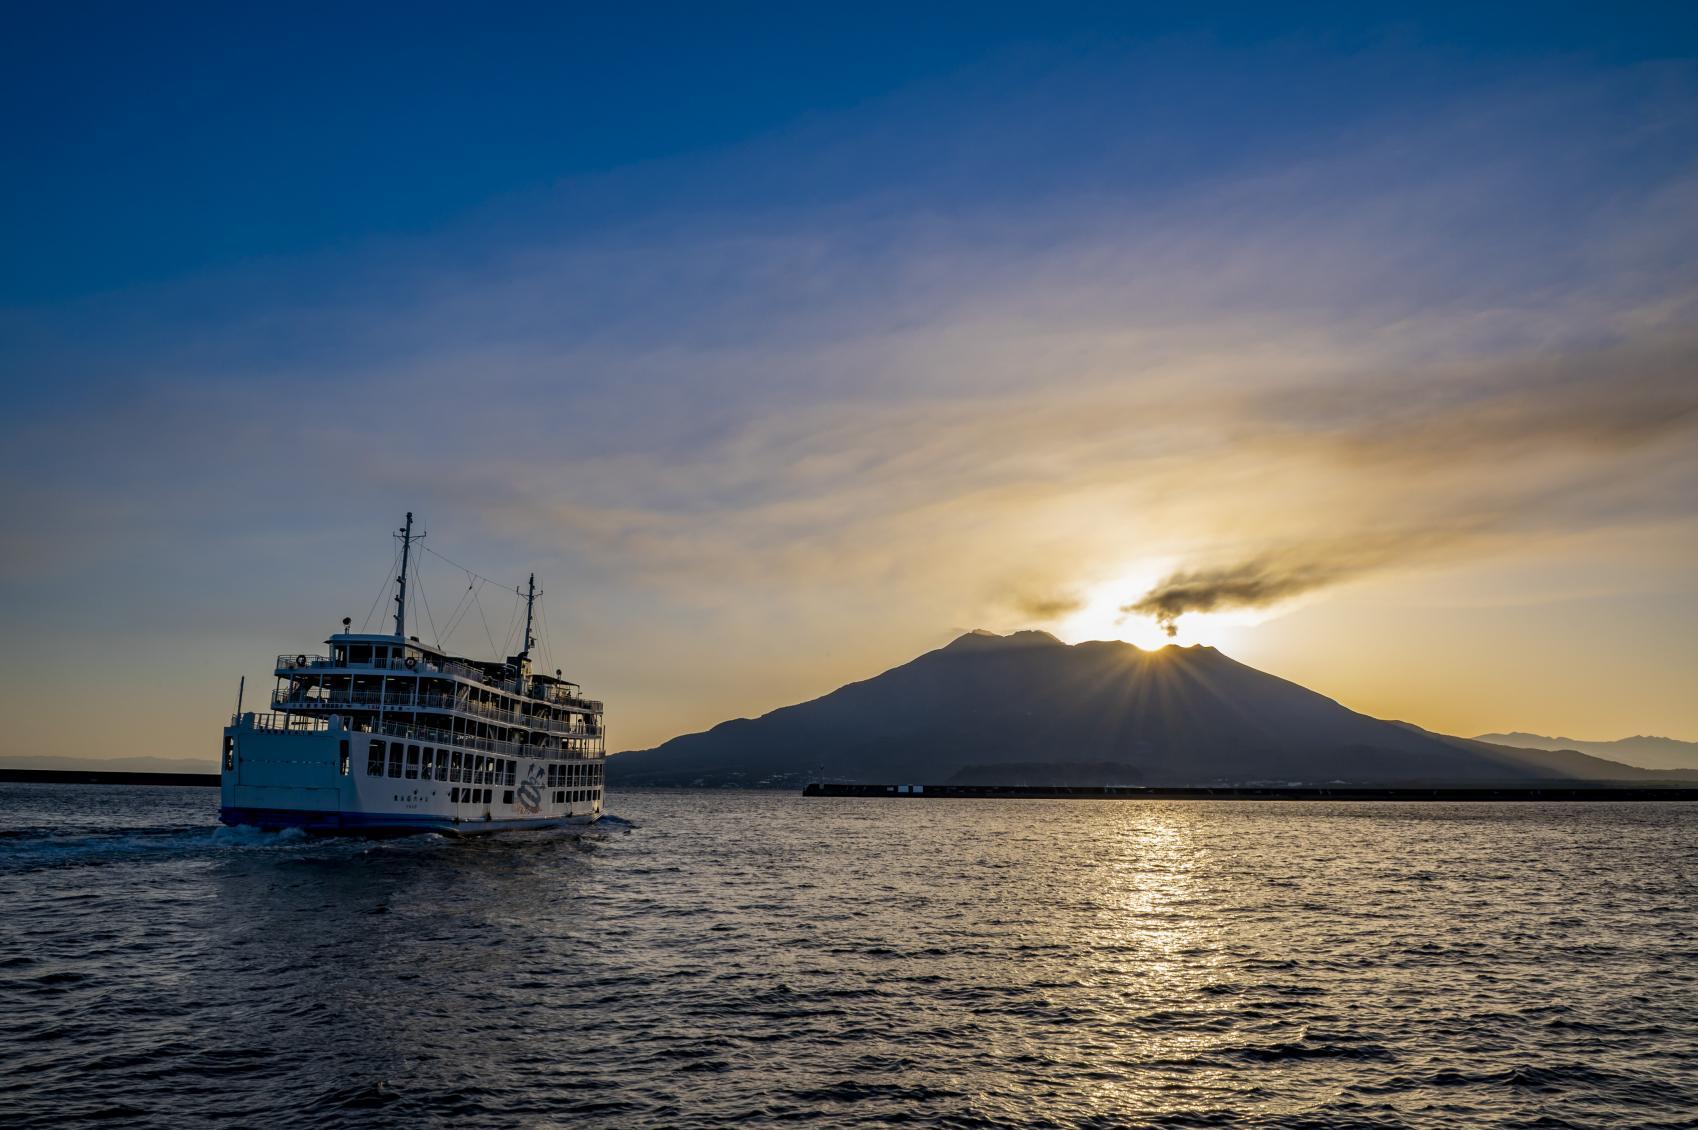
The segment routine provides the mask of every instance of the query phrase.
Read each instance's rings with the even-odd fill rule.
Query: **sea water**
[[[1698,1126],[1698,805],[888,800],[810,800],[782,792],[613,792],[609,819],[590,829],[466,839],[325,840],[218,830],[214,790],[6,785],[0,789],[0,1123],[9,1127],[518,1125],[1369,1126]]]

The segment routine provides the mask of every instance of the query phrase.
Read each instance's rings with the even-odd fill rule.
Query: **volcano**
[[[753,719],[738,719],[643,750],[617,754],[608,762],[609,781],[631,785],[796,785],[807,781],[1180,786],[1281,784],[1466,785],[1577,782],[1691,783],[1698,772],[1646,770],[1573,751],[1518,748],[1440,734],[1358,713],[1314,691],[1240,663],[1207,646],[1146,651],[1116,640],[1066,644],[1045,632],[1026,631],[1004,636],[978,630],[875,677]]]

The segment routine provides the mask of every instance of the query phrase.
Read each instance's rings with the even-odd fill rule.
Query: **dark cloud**
[[[1691,438],[1698,429],[1698,340],[1684,333],[1646,343],[1584,351],[1527,362],[1482,366],[1421,383],[1399,396],[1380,388],[1297,392],[1266,416],[1269,459],[1295,438],[1308,456],[1329,459],[1381,498],[1378,508],[1401,507],[1419,514],[1403,528],[1365,527],[1355,537],[1347,534],[1253,549],[1234,560],[1176,571],[1120,611],[1153,618],[1171,636],[1185,613],[1266,607],[1361,577],[1448,556],[1495,551],[1510,543],[1555,532],[1593,529],[1629,518],[1690,512],[1690,495],[1667,484],[1680,481],[1677,468],[1690,466]],[[1552,461],[1567,461],[1568,470],[1550,471]]]
[[[1230,564],[1175,571],[1137,600],[1120,607],[1122,614],[1152,617],[1170,636],[1176,634],[1178,618],[1186,613],[1269,607],[1294,598],[1371,574],[1487,545],[1497,533],[1486,519],[1458,519],[1450,525],[1369,532],[1361,536],[1287,545],[1265,551]]]
[[[1284,392],[1279,403],[1261,402],[1255,414],[1292,435],[1321,442],[1351,466],[1392,466],[1413,471],[1495,463],[1566,452],[1594,457],[1632,451],[1698,425],[1698,335],[1682,331],[1645,335],[1647,340],[1512,360],[1492,359],[1412,374],[1390,385],[1365,379],[1357,388],[1328,385]]]
[[[1050,594],[1044,595],[1024,594],[1015,597],[1013,603],[1016,609],[1026,617],[1036,620],[1055,620],[1077,611],[1083,606],[1083,600],[1074,595],[1064,594]]]
[[[1367,567],[1343,562],[1288,561],[1284,562],[1264,558],[1229,566],[1173,573],[1137,601],[1121,606],[1121,613],[1153,617],[1169,636],[1176,635],[1178,617],[1186,613],[1267,606],[1338,582]]]

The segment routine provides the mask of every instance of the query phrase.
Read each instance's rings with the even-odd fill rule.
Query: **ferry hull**
[[[296,828],[319,835],[401,835],[432,832],[452,836],[482,835],[503,831],[581,826],[596,822],[602,810],[599,762],[517,754],[497,758],[445,745],[439,747],[348,729],[333,717],[324,729],[306,730],[285,722],[280,729],[251,714],[225,730],[220,819],[224,824],[273,831]]]
[[[222,807],[219,820],[225,825],[254,827],[264,831],[298,829],[317,835],[392,836],[428,833],[456,836],[467,836],[514,830],[528,830],[589,825],[599,818],[594,814],[502,820],[461,820],[450,817],[405,814]]]

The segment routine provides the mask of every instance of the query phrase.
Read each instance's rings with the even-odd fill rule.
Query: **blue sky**
[[[1176,12],[1172,5],[640,5],[628,11],[551,4],[472,11],[460,5],[283,6],[73,4],[19,8],[9,16],[3,68],[7,117],[6,298],[22,303],[49,302],[268,256],[290,256],[377,236],[428,232],[507,198],[655,160],[712,152],[914,88],[969,86],[940,110],[937,127],[974,121],[980,101],[1140,47],[1150,74],[1109,104],[1076,104],[1081,123],[1054,140],[1092,142],[1110,106],[1155,119],[1137,146],[1161,161],[1139,178],[1169,182],[1352,117],[1370,103],[1416,102],[1473,75],[1587,64],[1610,66],[1690,54],[1695,27],[1687,5],[1464,5],[1221,6]],[[804,177],[799,185],[741,181],[717,185],[717,197],[782,203],[799,188],[817,200],[834,189]],[[884,152],[891,164],[860,169],[837,192],[901,180],[907,158],[926,164],[935,153]],[[1003,191],[1042,180],[1042,171],[1000,165]],[[672,203],[664,186],[644,185],[648,205]]]
[[[8,393],[0,628],[17,641],[6,671],[18,708],[113,657],[172,656],[112,690],[113,712],[213,726],[234,671],[262,675],[268,653],[304,649],[365,602],[389,558],[383,532],[409,507],[428,516],[443,551],[489,575],[544,573],[580,678],[607,695],[631,745],[819,692],[979,625],[1149,637],[1112,611],[1176,577],[1277,578],[1281,600],[1180,621],[1235,654],[1370,710],[1453,730],[1532,729],[1601,737],[1650,728],[1698,738],[1688,687],[1697,678],[1692,347],[1698,135],[1694,21],[1680,6],[1162,8],[1133,6],[537,9],[73,7],[14,13],[0,52],[8,152],[0,224],[0,371]],[[46,723],[16,741],[64,744]]]

